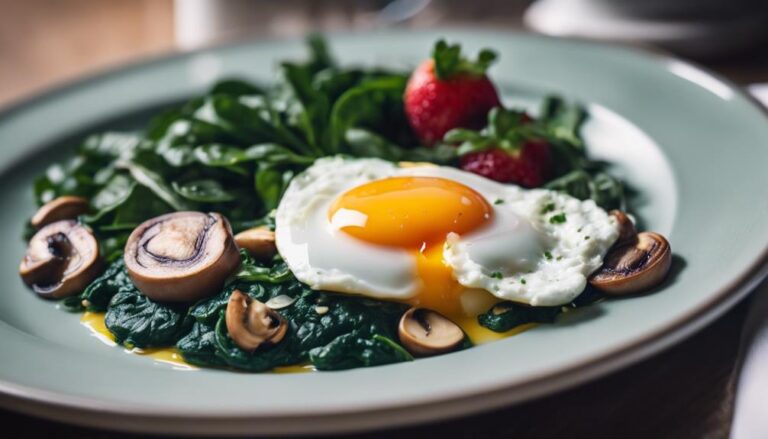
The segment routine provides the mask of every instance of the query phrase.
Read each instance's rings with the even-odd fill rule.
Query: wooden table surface
[[[749,303],[747,299],[708,327],[687,340],[647,360],[598,380],[561,393],[523,404],[480,415],[412,428],[366,434],[361,437],[468,437],[482,432],[484,437],[534,437],[562,439],[568,437],[622,437],[727,438],[732,412],[734,373],[740,334]],[[146,56],[166,53],[174,49],[172,4],[170,0],[116,0],[108,2],[92,0],[18,2],[11,0],[0,0],[0,107],[72,78]],[[134,436],[61,424],[0,410],[0,423],[6,431],[21,431],[32,437],[43,436],[93,438]],[[768,51],[759,55],[747,53],[707,65],[741,84],[754,81],[768,82]],[[302,2],[283,0],[286,5],[298,8]]]

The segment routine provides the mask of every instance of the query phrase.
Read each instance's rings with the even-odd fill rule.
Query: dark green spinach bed
[[[167,212],[185,210],[225,212],[235,232],[259,225],[272,225],[271,214],[291,178],[319,157],[337,154],[392,160],[427,161],[447,165],[456,164],[459,155],[476,149],[488,131],[512,144],[532,133],[552,143],[558,162],[557,176],[546,186],[585,199],[590,198],[606,209],[624,207],[623,185],[605,172],[605,164],[589,160],[578,130],[587,115],[582,108],[555,97],[545,99],[537,124],[513,125],[520,112],[501,109],[490,114],[489,125],[484,131],[453,130],[446,143],[429,148],[419,146],[404,117],[402,97],[409,72],[337,67],[320,38],[309,38],[310,58],[305,63],[283,62],[276,83],[267,87],[240,80],[221,81],[204,95],[154,119],[143,133],[102,133],[86,139],[69,162],[52,166],[35,184],[35,196],[40,205],[60,195],[77,195],[89,198],[92,212],[79,218],[98,236],[102,253],[111,266],[78,297],[64,300],[71,310],[106,311],[105,323],[118,342],[129,347],[176,346],[188,363],[260,371],[309,361],[319,370],[343,369],[412,360],[411,355],[399,344],[396,327],[406,305],[311,290],[296,280],[279,257],[262,264],[243,254],[241,270],[230,279],[222,292],[195,304],[168,304],[155,302],[142,295],[130,281],[121,257],[129,233],[144,220]],[[249,353],[237,347],[228,335],[223,315],[229,295],[236,288],[262,301],[284,294],[297,300],[279,311],[291,324],[283,342]],[[478,316],[481,325],[502,332],[527,322],[551,322],[564,308],[532,308],[506,303]],[[573,306],[595,299],[587,292]]]
[[[396,328],[398,320],[407,307],[400,304],[370,300],[312,290],[296,280],[279,258],[269,264],[257,264],[243,252],[241,268],[220,294],[193,304],[165,304],[152,301],[138,291],[128,278],[122,258],[117,259],[102,276],[94,281],[82,295],[89,311],[106,311],[105,324],[118,342],[129,347],[176,346],[189,363],[206,366],[228,366],[251,371],[269,370],[277,366],[292,365],[310,361],[319,371],[377,365],[413,359],[397,342]],[[229,296],[235,288],[263,302],[277,296],[286,296],[296,299],[291,305],[279,310],[290,324],[286,337],[277,345],[250,354],[235,345],[227,333],[224,316]],[[322,314],[317,311],[318,307],[323,307]]]

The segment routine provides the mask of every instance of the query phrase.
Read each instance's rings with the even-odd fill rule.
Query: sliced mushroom
[[[437,312],[424,308],[414,308],[409,309],[400,319],[398,330],[400,341],[409,352],[415,355],[424,356],[439,354],[453,350],[459,346],[464,338],[464,334],[460,327],[450,320]]]
[[[244,350],[253,351],[263,345],[271,345],[279,343],[287,332],[288,324],[282,316],[263,303],[238,290],[234,290],[229,299],[227,306],[225,318],[227,329],[230,336],[237,345]]]
[[[275,233],[266,227],[256,227],[244,231],[235,235],[234,239],[238,247],[247,250],[249,254],[258,259],[263,260],[268,260],[276,254],[277,250],[275,242]]]
[[[661,235],[651,232],[638,233],[636,241],[614,247],[608,253],[601,268],[590,277],[590,284],[596,288],[608,294],[621,295],[641,292],[649,289],[659,284],[666,277],[671,265],[671,250],[668,241]]]
[[[277,310],[289,307],[296,302],[297,298],[286,295],[278,295],[268,300],[265,304],[270,308],[274,310]]]
[[[239,256],[228,221],[219,213],[185,212],[177,212],[156,217],[143,223],[132,232],[126,244],[124,257],[127,270],[133,282],[142,293],[155,300],[176,302],[197,300],[211,295],[221,290],[226,278],[236,270],[240,262]]]
[[[62,298],[79,293],[99,274],[102,267],[97,240],[88,228],[72,220],[65,220],[52,223],[42,228],[31,238],[25,255],[21,262],[19,271],[24,282],[38,294],[47,298]]]
[[[613,210],[608,213],[617,219],[619,227],[619,236],[616,242],[616,246],[628,243],[633,242],[637,239],[637,232],[632,221],[624,212],[617,210]]]
[[[40,207],[30,220],[31,225],[38,229],[54,222],[63,220],[74,219],[88,211],[89,205],[88,200],[81,197],[73,196],[61,196],[47,203]]]

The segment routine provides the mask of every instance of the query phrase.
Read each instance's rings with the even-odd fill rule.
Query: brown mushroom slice
[[[24,282],[38,294],[47,298],[61,298],[80,293],[99,273],[102,267],[97,240],[88,228],[72,220],[64,220],[47,225],[38,231],[31,239],[24,257],[21,262],[19,271]]]
[[[398,330],[400,341],[409,352],[418,356],[428,356],[448,352],[457,348],[464,339],[464,334],[461,328],[449,319],[434,311],[424,308],[414,308],[409,309],[400,319]]]
[[[124,257],[127,270],[132,281],[141,292],[154,300],[174,302],[192,301],[212,295],[220,291],[226,278],[236,270],[240,262],[239,254],[228,221],[219,213],[185,212],[177,212],[156,217],[144,222],[131,233],[126,244]]]
[[[615,295],[623,295],[641,292],[649,289],[657,285],[664,280],[671,266],[671,249],[667,240],[662,236],[653,232],[643,232],[638,234],[636,241],[617,246],[611,249],[607,255],[601,268],[590,277],[590,284],[596,288],[608,294]]]
[[[236,243],[239,248],[244,249],[252,256],[261,260],[268,260],[274,256],[277,252],[275,241],[275,233],[266,227],[255,227],[239,233],[234,237]]]
[[[85,198],[74,196],[61,196],[47,203],[40,207],[30,220],[31,225],[38,229],[54,222],[71,219],[75,219],[80,215],[85,214],[89,208],[89,203]]]
[[[281,315],[263,303],[238,290],[234,290],[228,301],[225,317],[227,329],[231,338],[241,349],[251,352],[264,345],[271,345],[279,343],[287,332],[288,324]]]
[[[637,232],[634,224],[630,218],[623,212],[619,210],[613,210],[608,213],[617,219],[619,227],[619,236],[615,245],[619,245],[635,241],[637,238]]]

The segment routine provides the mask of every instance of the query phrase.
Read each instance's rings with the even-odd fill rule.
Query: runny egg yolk
[[[408,302],[413,305],[432,309],[457,319],[463,317],[461,298],[464,288],[453,279],[451,270],[443,259],[442,254],[446,236],[452,232],[460,235],[478,229],[492,219],[493,211],[489,203],[474,189],[452,180],[432,177],[395,177],[375,181],[353,188],[336,199],[329,211],[329,219],[333,227],[361,240],[374,244],[411,250],[416,258],[416,274],[421,281],[422,289]]]

